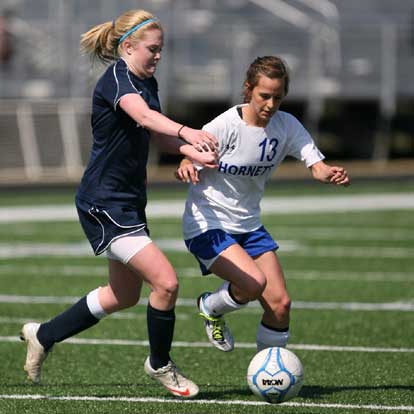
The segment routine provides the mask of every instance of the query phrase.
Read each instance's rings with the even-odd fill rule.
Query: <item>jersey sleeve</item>
[[[142,91],[136,88],[131,79],[129,73],[128,68],[126,64],[123,60],[118,60],[107,72],[103,83],[102,84],[102,96],[115,110],[119,102],[122,97],[127,94],[142,94]]]
[[[226,141],[227,135],[227,130],[228,126],[223,116],[219,116],[203,126],[202,130],[209,132],[217,138],[219,145],[218,154],[219,152],[219,158],[223,154],[225,146],[224,142]],[[193,162],[197,170],[200,171],[204,168],[201,164]]]
[[[299,121],[293,116],[289,114],[285,114],[287,123],[289,143],[289,150],[288,154],[299,160],[303,161],[307,167],[309,167],[325,158],[316,145],[309,133]]]
[[[210,133],[216,137],[218,141],[219,145],[218,152],[220,157],[223,153],[228,142],[230,134],[229,133],[229,123],[225,117],[223,113],[222,115],[214,119],[208,123],[204,125],[202,129]]]

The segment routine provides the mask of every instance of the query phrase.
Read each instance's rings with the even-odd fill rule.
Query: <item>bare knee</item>
[[[178,294],[179,284],[177,278],[175,274],[168,277],[163,278],[159,279],[159,282],[152,285],[153,293],[157,296],[158,300],[165,302],[171,303],[175,303]]]
[[[162,295],[168,298],[176,298],[178,294],[179,284],[177,279],[175,277],[175,280],[166,281],[159,289]]]
[[[287,315],[289,315],[291,306],[291,300],[288,294],[287,293],[277,298],[271,303],[271,307],[275,315],[279,318],[283,318]]]
[[[235,296],[240,299],[244,302],[258,300],[256,299],[260,298],[263,292],[266,287],[266,278],[262,272],[253,277],[250,277],[241,284],[236,286],[237,285],[232,284],[233,288],[232,289]]]

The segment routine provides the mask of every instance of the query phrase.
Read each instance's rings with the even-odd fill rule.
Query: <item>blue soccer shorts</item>
[[[234,244],[239,244],[251,257],[255,257],[268,251],[273,251],[280,248],[263,226],[255,230],[250,232],[238,234],[231,234],[219,229],[215,229],[209,230],[191,239],[184,240],[187,248],[195,257],[199,263],[202,274],[205,275],[212,273],[209,270],[214,262],[225,249]]]

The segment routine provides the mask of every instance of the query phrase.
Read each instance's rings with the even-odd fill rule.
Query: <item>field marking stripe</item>
[[[31,400],[46,400],[69,401],[89,401],[112,402],[125,402],[148,403],[172,403],[203,404],[228,405],[263,406],[269,406],[267,402],[243,400],[213,400],[193,399],[189,400],[165,398],[145,397],[125,397],[121,396],[117,397],[80,396],[56,396],[36,394],[0,394],[0,399]],[[362,405],[364,404],[353,404],[313,403],[288,402],[280,404],[280,406],[295,407],[332,408],[356,409],[380,410],[385,411],[414,411],[414,406],[386,406],[374,404]]]
[[[354,246],[353,247],[340,245],[319,247],[311,246],[307,246],[293,240],[278,240],[281,254],[297,256],[328,257],[342,257],[365,258],[380,257],[383,259],[393,259],[404,258],[409,259],[414,257],[414,248],[408,247],[396,247]],[[68,243],[18,243],[0,243],[0,259],[22,258],[29,257],[90,257],[92,253],[90,246],[86,242]],[[187,253],[187,249],[182,239],[154,239],[154,241],[163,251],[183,252]]]
[[[374,353],[378,352],[391,353],[414,353],[414,348],[389,348],[373,347],[351,346],[338,346],[310,344],[290,344],[286,346],[290,349],[301,350],[323,351],[336,352],[363,352]],[[80,338],[74,337],[64,341],[64,343],[79,345],[98,345],[121,346],[142,346],[147,347],[149,344],[147,340],[106,339]],[[209,348],[212,346],[209,342],[193,341],[195,342],[181,341],[173,341],[173,347],[190,348]],[[235,345],[236,348],[251,349],[256,349],[256,343],[249,343],[237,342]],[[19,342],[22,340],[17,336],[0,336],[0,342]]]
[[[414,311],[414,302],[410,301],[402,302],[404,301],[383,303],[349,302],[324,302],[302,301],[293,301],[292,306],[293,309],[331,310],[364,311],[399,311],[410,312]],[[81,297],[67,296],[40,296],[18,295],[10,295],[0,294],[0,304],[4,303],[47,304],[72,304],[79,300]],[[196,300],[187,298],[178,298],[176,305],[184,307],[196,307]],[[139,300],[138,306],[146,306],[149,299],[144,297]],[[249,303],[248,309],[261,307],[257,301]]]
[[[410,193],[387,193],[385,194],[351,194],[340,196],[334,196],[268,197],[264,197],[261,204],[261,210],[263,214],[321,213],[328,212],[360,211],[373,210],[414,209],[414,195]],[[26,221],[30,222],[41,221],[67,221],[78,220],[75,205],[63,205],[12,206],[0,207],[0,223],[6,223]],[[184,209],[185,199],[180,200],[149,201],[147,208],[149,218],[174,217],[181,217]]]
[[[360,281],[369,282],[378,281],[391,283],[404,282],[414,282],[414,276],[412,271],[401,271],[397,272],[389,271],[340,271],[336,270],[322,271],[307,271],[289,270],[285,276],[287,280],[301,280]],[[4,264],[0,263],[0,277],[8,274],[17,270],[21,273],[32,276],[75,277],[92,277],[103,276],[107,274],[107,265],[92,266],[84,265],[65,265],[61,266],[47,265],[28,265],[19,263],[13,264]],[[198,267],[175,267],[176,271],[180,278],[202,278]]]

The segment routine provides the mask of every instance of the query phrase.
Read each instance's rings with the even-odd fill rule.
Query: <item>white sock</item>
[[[95,318],[100,319],[104,318],[107,314],[102,307],[99,301],[98,293],[100,288],[99,287],[89,293],[86,298],[88,308],[91,313]]]
[[[231,297],[229,293],[229,282],[225,281],[219,288],[219,289],[208,296],[203,300],[204,308],[210,316],[219,316],[229,312],[237,310],[247,305],[248,304],[239,304],[234,301]]]
[[[260,322],[257,332],[256,336],[257,352],[269,347],[286,347],[289,337],[289,331],[281,332],[270,329],[266,327]]]

